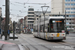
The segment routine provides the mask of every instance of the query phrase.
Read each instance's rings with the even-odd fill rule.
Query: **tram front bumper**
[[[47,39],[52,40],[66,40],[66,37],[50,37]]]

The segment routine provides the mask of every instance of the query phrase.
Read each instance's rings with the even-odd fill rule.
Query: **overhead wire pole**
[[[9,0],[5,0],[5,5],[6,11],[5,9],[6,14],[5,17],[5,26],[4,30],[5,40],[7,40],[9,27],[8,25],[9,23]]]
[[[65,32],[67,30],[66,23],[66,9],[65,12]]]
[[[1,33],[1,15],[0,17],[0,35]]]
[[[46,13],[48,8],[50,7],[48,6],[41,6],[44,17],[44,39],[45,37],[45,13]],[[46,10],[43,9],[46,7]]]

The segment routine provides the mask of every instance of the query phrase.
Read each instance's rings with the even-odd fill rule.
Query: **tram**
[[[65,23],[64,25],[65,21],[64,23],[65,18],[62,16],[56,16],[58,17],[54,16],[50,17],[52,16],[48,17],[45,17],[45,20],[43,16],[43,19],[42,17],[37,20],[39,21],[35,21],[34,28],[33,36],[36,37],[42,38],[48,40],[65,40],[66,38],[65,25],[64,27]]]

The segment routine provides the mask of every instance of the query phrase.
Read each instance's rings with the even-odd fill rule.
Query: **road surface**
[[[33,38],[35,37],[31,34],[18,34],[18,36],[20,44],[24,46],[26,50],[75,50],[75,37],[72,35],[68,35],[66,40],[60,41],[49,41],[37,38]]]

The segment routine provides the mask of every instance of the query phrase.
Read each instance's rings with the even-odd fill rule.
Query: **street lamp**
[[[48,8],[50,7],[48,6],[41,6],[44,17],[44,39],[45,37],[45,13],[46,13]]]

